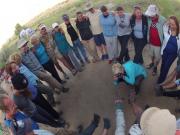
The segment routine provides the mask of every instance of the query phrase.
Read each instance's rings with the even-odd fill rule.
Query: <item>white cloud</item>
[[[63,1],[64,0],[3,0],[0,5],[0,19],[1,17],[0,26],[0,46],[9,38],[13,35],[15,25],[18,23],[22,24],[22,25],[35,16],[46,9],[51,7],[56,4]]]

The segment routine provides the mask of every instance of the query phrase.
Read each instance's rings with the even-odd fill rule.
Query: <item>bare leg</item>
[[[164,86],[168,84],[174,80],[175,80],[176,74],[176,68],[167,78],[161,85],[162,86]]]
[[[71,67],[63,57],[59,58],[58,58],[64,65],[66,67],[71,71],[73,70]]]
[[[164,90],[165,89],[172,89],[177,87],[174,81],[172,82],[171,82],[167,84],[162,86]]]
[[[108,135],[108,129],[103,129],[103,131],[101,135]]]

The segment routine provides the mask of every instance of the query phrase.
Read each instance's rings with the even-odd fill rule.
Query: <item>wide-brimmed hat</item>
[[[27,42],[28,44],[28,41],[26,39],[22,38],[18,41],[17,45],[18,49],[22,48]]]
[[[152,4],[153,5],[149,5],[147,11],[146,9],[145,15],[150,16],[151,17],[159,14],[159,10],[157,6]]]
[[[176,120],[175,116],[170,113],[169,110],[165,109],[161,109],[156,107],[151,107],[144,112],[141,117],[140,124],[142,130],[145,135],[175,135],[176,129]]]

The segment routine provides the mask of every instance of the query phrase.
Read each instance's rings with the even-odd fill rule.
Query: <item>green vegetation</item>
[[[15,51],[17,51],[16,43],[18,40],[18,36],[19,28],[30,27],[36,29],[39,23],[44,23],[48,26],[52,26],[50,25],[54,22],[58,22],[61,23],[62,21],[61,16],[65,13],[69,15],[71,16],[69,17],[74,17],[77,11],[83,11],[85,6],[86,1],[84,0],[67,0],[66,2],[58,4],[52,8],[47,10],[34,18],[30,21],[24,26],[17,25],[17,28],[15,32],[16,34],[7,41],[8,42],[4,44],[0,52],[0,67],[2,67],[10,54]],[[145,10],[149,4],[153,3],[157,5],[160,9],[161,14],[166,17],[171,16],[169,15],[174,15],[178,17],[180,20],[180,13],[179,15],[180,9],[180,0],[92,0],[93,3],[95,7],[99,7],[110,2],[114,3],[113,4],[112,10],[113,10],[119,5],[125,6],[124,7],[127,12],[132,12],[132,7],[137,4],[142,5],[144,12]]]

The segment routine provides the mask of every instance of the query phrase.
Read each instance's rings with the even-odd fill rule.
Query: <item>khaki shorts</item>
[[[150,48],[150,55],[151,57],[155,57],[156,60],[160,60],[161,56],[160,50],[161,52],[161,47],[154,46],[150,44],[149,46]]]

